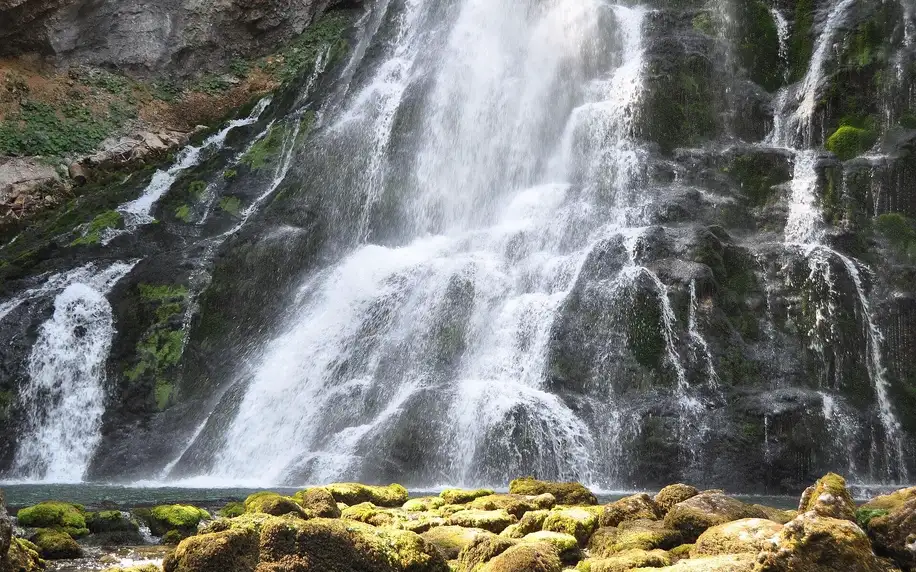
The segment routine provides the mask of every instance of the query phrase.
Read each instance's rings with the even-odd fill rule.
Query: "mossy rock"
[[[822,516],[844,519],[856,522],[856,506],[847,488],[845,479],[841,476],[834,473],[829,473],[805,490],[800,499],[798,511],[801,513],[809,511],[813,511]]]
[[[574,536],[568,534],[542,530],[527,535],[522,538],[520,542],[529,543],[545,543],[551,545],[556,551],[561,560],[566,563],[577,562],[581,557],[581,552],[578,541]]]
[[[751,572],[755,571],[756,554],[750,553],[683,559],[670,566],[660,567],[647,567],[633,568],[630,572]],[[802,572],[802,568],[797,571]]]
[[[159,505],[150,510],[148,516],[148,523],[150,530],[153,535],[162,537],[171,531],[176,531],[183,537],[196,534],[199,523],[210,518],[209,513],[202,509],[187,505]]]
[[[560,509],[551,512],[543,522],[542,530],[564,533],[575,537],[581,546],[585,546],[589,538],[598,527],[598,517],[592,512],[576,507]]]
[[[457,569],[461,571],[474,572],[492,559],[518,543],[518,541],[506,538],[482,531],[474,537],[467,545],[462,548],[457,558]]]
[[[780,524],[784,524],[792,520],[798,516],[798,511],[794,510],[785,510],[758,504],[753,504],[752,506],[760,510],[765,514],[767,519]]]
[[[259,570],[320,570],[324,572],[448,572],[448,565],[437,549],[419,535],[407,531],[372,527],[358,522],[333,519],[316,518],[307,521],[286,518],[269,520],[261,529]]]
[[[529,511],[524,514],[518,523],[508,536],[518,538],[520,538],[528,534],[542,530],[544,522],[551,513],[551,510],[539,510]]]
[[[478,498],[494,494],[494,491],[489,489],[444,489],[439,496],[448,504],[463,504],[468,503]]]
[[[389,510],[378,507],[369,502],[366,502],[345,508],[341,513],[341,518],[360,522],[374,526],[393,526],[398,520],[398,516]]]
[[[873,512],[865,522],[866,528],[876,550],[881,554],[890,556],[904,570],[916,569],[916,496],[890,509],[863,509],[873,511],[882,511],[884,515]]]
[[[83,506],[59,501],[45,501],[35,505],[21,509],[17,514],[17,521],[20,526],[34,528],[53,528],[66,529],[72,533],[76,530],[77,534],[70,534],[77,537],[88,534]]]
[[[644,567],[656,568],[671,565],[671,559],[667,552],[660,550],[654,550],[648,551],[636,549],[632,549],[614,555],[608,558],[588,559],[580,562],[575,569],[580,572],[625,572],[635,568]]]
[[[636,549],[648,551],[658,549],[667,550],[679,545],[683,542],[683,535],[677,530],[666,527],[662,521],[637,520],[623,522],[620,527],[601,527],[589,539],[588,548],[591,555],[597,557],[609,557],[624,551]]]
[[[315,516],[329,518],[338,518],[341,514],[341,510],[338,506],[334,497],[328,489],[323,487],[313,487],[296,492],[293,498],[298,504]]]
[[[245,506],[244,502],[233,501],[228,503],[220,509],[219,516],[226,518],[231,518],[240,516],[245,513]]]
[[[511,547],[485,564],[479,572],[561,572],[562,564],[553,547],[544,543],[531,544],[523,543]]]
[[[501,509],[505,510],[519,519],[528,511],[552,508],[556,503],[556,499],[549,493],[533,496],[509,494],[496,494],[479,497],[470,503],[470,508],[478,510],[494,510]]]
[[[697,495],[700,491],[692,486],[680,483],[665,486],[657,493],[653,499],[657,507],[665,514],[676,504],[684,501]]]
[[[783,525],[767,519],[742,519],[711,527],[702,533],[696,542],[690,556],[713,556],[749,552],[758,552],[768,546],[772,538],[781,532]]]
[[[51,560],[81,558],[84,552],[71,536],[62,530],[43,528],[37,531],[29,540],[38,548],[38,552],[41,558]]]
[[[182,540],[174,552],[167,555],[163,562],[163,572],[253,572],[258,563],[259,551],[259,535],[252,530],[238,529],[200,535]]]
[[[335,483],[323,487],[330,492],[336,502],[341,502],[349,505],[353,505],[365,502],[370,502],[376,506],[393,508],[402,506],[408,499],[408,492],[403,486],[396,484],[385,486],[373,486],[356,483]]]
[[[131,532],[135,533],[139,531],[139,525],[135,520],[123,515],[120,511],[114,510],[109,511],[103,511],[87,514],[85,519],[88,530],[94,534],[116,532]]]
[[[307,514],[296,500],[290,497],[286,497],[274,492],[264,491],[249,495],[244,502],[245,511],[249,513],[261,513],[279,516],[286,514],[293,514],[303,518],[308,518]]]
[[[162,572],[161,568],[153,564],[149,564],[145,565],[128,567],[117,567],[107,568],[101,572]]]
[[[482,535],[488,536],[493,534],[481,529],[476,529],[450,525],[446,525],[433,528],[430,530],[421,534],[424,540],[435,546],[445,559],[450,560],[458,558],[460,553],[468,546],[472,544],[477,537]]]
[[[708,528],[724,523],[746,518],[766,518],[766,514],[759,509],[718,492],[707,491],[674,505],[665,516],[664,522],[666,527],[680,531],[685,542],[693,542]]]
[[[874,554],[868,538],[858,526],[848,520],[821,516],[812,511],[801,515],[783,527],[779,535],[759,554],[756,572],[790,572],[794,571],[817,572],[885,572],[886,568]]]
[[[0,569],[4,572],[34,572],[45,568],[45,564],[39,553],[39,548],[34,544],[24,539],[12,537],[10,543],[7,554],[0,561]]]
[[[541,481],[529,476],[512,480],[509,489],[510,494],[535,496],[548,493],[554,496],[556,503],[566,505],[597,505],[597,498],[588,488],[577,482],[559,482]]]
[[[600,526],[616,526],[622,522],[628,520],[636,520],[640,519],[651,520],[656,520],[662,517],[664,513],[651,497],[644,493],[639,493],[619,500],[609,504],[604,507],[600,520]]]
[[[482,529],[497,534],[510,525],[518,522],[517,518],[503,509],[489,510],[479,510],[469,509],[452,514],[447,520],[448,525]]]
[[[690,558],[691,552],[695,544],[682,544],[669,550],[668,553],[671,559],[672,563],[676,563],[678,561],[682,559]]]
[[[836,155],[840,160],[845,161],[856,157],[864,153],[870,149],[877,139],[877,135],[874,131],[849,125],[843,125],[837,129],[834,133],[829,136],[825,144],[826,149]]]
[[[412,513],[407,516],[406,520],[402,520],[398,522],[397,527],[406,530],[420,534],[427,532],[433,528],[446,525],[445,519],[432,513]]]
[[[861,505],[860,509],[871,510],[885,510],[890,511],[902,505],[912,499],[916,498],[916,486],[902,489],[900,489],[886,495],[880,495],[873,498],[867,502]]]
[[[437,509],[445,505],[446,501],[440,497],[418,497],[420,498],[409,499],[402,507],[405,511],[412,512],[423,512]]]

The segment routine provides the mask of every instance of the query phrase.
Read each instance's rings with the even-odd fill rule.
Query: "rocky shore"
[[[916,569],[916,487],[902,489],[856,506],[842,476],[829,473],[803,492],[797,511],[746,503],[717,490],[699,490],[687,484],[671,484],[652,496],[641,492],[604,505],[584,485],[522,478],[511,481],[508,494],[485,490],[446,489],[437,496],[413,497],[401,485],[373,486],[346,482],[305,489],[290,496],[264,491],[224,506],[213,514],[199,507],[178,505],[90,511],[80,505],[52,500],[18,510],[15,520],[0,510],[0,572],[43,570],[50,560],[79,558],[89,546],[113,547],[155,541],[169,546],[161,564],[109,568],[107,572],[279,572],[283,571],[370,572],[619,572],[633,570],[736,572],[904,572]]]

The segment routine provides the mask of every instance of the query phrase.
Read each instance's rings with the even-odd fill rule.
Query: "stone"
[[[581,546],[585,546],[589,538],[598,526],[598,517],[593,513],[578,507],[570,507],[572,508],[558,509],[551,512],[544,521],[542,529],[546,531],[558,532],[568,534],[576,538]]]
[[[593,493],[583,485],[577,482],[558,482],[542,481],[529,477],[511,480],[509,490],[510,494],[516,494],[533,496],[548,493],[554,496],[556,503],[564,505],[597,505],[597,499]]]
[[[694,558],[680,560],[672,565],[659,568],[651,567],[633,568],[630,572],[755,572],[755,554],[751,553]],[[802,572],[802,568],[797,571]]]
[[[758,504],[751,505],[763,512],[769,520],[776,522],[780,524],[784,524],[792,520],[798,516],[798,511],[794,510],[784,510]]]
[[[448,517],[447,522],[448,525],[483,529],[497,534],[510,525],[517,522],[517,518],[503,509],[493,510],[475,510],[471,509],[457,512]]]
[[[906,569],[916,568],[916,496],[911,496],[909,500],[897,505],[885,514],[872,517],[866,524],[867,532],[875,548],[880,554],[890,556],[901,568]],[[892,506],[889,502],[886,506]]]
[[[481,568],[479,572],[562,572],[562,563],[551,545],[540,543],[536,544],[518,544],[508,549],[492,559]]]
[[[556,503],[556,499],[549,492],[541,495],[532,496],[509,494],[496,494],[483,496],[473,500],[470,504],[470,509],[487,510],[503,509],[520,519],[527,511],[552,508]]]
[[[41,558],[51,560],[80,558],[83,554],[82,549],[69,534],[60,530],[49,529],[44,528],[38,530],[29,540],[36,545]]]
[[[230,530],[200,535],[183,540],[172,553],[168,554],[163,562],[163,572],[253,572],[258,563],[259,547],[259,537],[257,532],[251,529]]]
[[[858,526],[849,520],[822,516],[811,510],[783,526],[779,534],[767,548],[759,553],[757,566],[754,572],[792,572],[796,571],[815,572],[885,572],[886,569],[873,552],[868,538]]]
[[[41,558],[38,551],[38,547],[25,539],[12,537],[8,549],[0,558],[0,572],[34,572],[45,569],[45,563]]]
[[[648,550],[660,549],[666,550],[682,544],[683,538],[678,530],[667,528],[662,521],[637,520],[623,522],[620,527],[601,527],[589,539],[588,548],[591,555],[598,557],[609,557],[620,552],[633,549]]]
[[[659,509],[665,514],[669,511],[671,507],[680,502],[684,501],[697,495],[700,491],[692,486],[680,483],[665,486],[657,493],[653,499]]]
[[[718,492],[707,491],[674,505],[665,516],[664,521],[667,527],[678,530],[682,533],[685,542],[693,542],[707,529],[713,526],[736,520],[747,518],[766,518],[766,514],[759,509]]]
[[[464,504],[472,501],[478,498],[493,495],[495,491],[488,489],[445,489],[440,493],[440,497],[444,500],[446,504]]]
[[[341,518],[361,522],[375,526],[392,526],[399,520],[398,515],[391,510],[378,507],[369,502],[364,502],[346,508],[341,511]]]
[[[447,560],[452,560],[458,557],[460,552],[468,546],[471,545],[478,536],[492,534],[482,529],[468,528],[459,526],[445,525],[430,529],[430,530],[421,534],[422,538],[427,542],[434,546]]]
[[[0,556],[7,553],[10,547],[11,543],[13,528],[12,520],[7,512],[4,493],[0,489]]]
[[[419,497],[421,498],[409,499],[402,507],[405,511],[414,512],[418,512],[427,511],[439,508],[445,505],[446,501],[440,497]]]
[[[758,552],[770,545],[770,540],[782,531],[783,525],[767,519],[750,518],[734,521],[710,527],[700,535],[691,551],[691,556],[713,556],[749,552]]]
[[[590,558],[579,563],[576,570],[580,572],[626,572],[635,568],[644,567],[658,568],[671,565],[671,559],[664,550],[653,550],[649,551],[636,549],[630,549],[606,558]]]
[[[408,499],[408,491],[400,485],[396,484],[385,486],[373,486],[356,483],[335,483],[323,487],[328,490],[336,501],[351,505],[368,502],[380,507],[401,507]]]
[[[299,491],[293,495],[293,499],[303,508],[314,516],[329,518],[336,518],[341,515],[341,511],[330,491],[323,487],[313,487]]]
[[[660,518],[664,515],[664,511],[659,507],[651,497],[644,493],[641,493],[627,497],[606,505],[600,519],[601,526],[616,526],[626,520],[634,520],[641,519],[656,520]]]
[[[309,516],[295,499],[283,496],[277,493],[268,491],[263,491],[248,496],[244,502],[246,512],[253,513],[261,513],[279,516],[286,514],[292,514],[306,519]]]
[[[156,536],[164,537],[171,532],[177,533],[179,539],[195,534],[201,522],[210,518],[209,513],[202,509],[188,505],[158,505],[145,514],[151,533]]]
[[[35,193],[48,184],[60,182],[60,178],[55,168],[36,159],[30,158],[0,158],[0,204],[6,204],[19,196],[25,196]]]
[[[812,510],[821,516],[850,520],[856,522],[856,506],[846,486],[845,479],[841,476],[833,473],[829,473],[803,492],[799,505],[798,512],[803,513]]]
[[[518,541],[491,534],[492,533],[481,532],[474,537],[460,552],[457,557],[458,569],[470,572],[477,570],[486,563],[492,559],[518,543]]]
[[[82,506],[59,501],[45,501],[35,505],[21,509],[17,514],[17,523],[23,527],[46,528],[60,530],[75,538],[85,536],[89,534]]]
[[[539,531],[525,535],[520,541],[530,543],[545,543],[553,546],[560,558],[564,562],[574,562],[580,559],[581,553],[578,541],[574,536],[568,534],[550,531]]]

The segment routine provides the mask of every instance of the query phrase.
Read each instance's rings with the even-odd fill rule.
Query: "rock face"
[[[892,558],[900,566],[905,569],[916,567],[916,497],[913,497],[889,510],[886,514],[874,516],[868,520],[866,526],[868,535],[872,540],[878,553]]]
[[[7,56],[25,52],[36,52],[51,57],[58,63],[83,63],[144,73],[170,71],[190,73],[226,64],[234,57],[260,54],[301,32],[319,12],[335,2],[328,0],[309,0],[293,2],[282,0],[240,0],[216,3],[203,3],[186,0],[170,0],[152,3],[135,0],[108,0],[100,2],[87,0],[4,0],[0,5],[0,55]]]

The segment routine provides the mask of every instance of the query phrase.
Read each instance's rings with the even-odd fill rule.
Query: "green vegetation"
[[[141,284],[138,286],[141,297],[144,301],[160,303],[170,301],[184,301],[188,293],[187,288],[180,285],[159,285]]]
[[[228,197],[223,197],[219,202],[220,209],[234,217],[239,218],[241,211],[241,203],[239,198],[230,196]]]
[[[226,180],[232,180],[236,178],[238,173],[237,174],[237,170],[233,169],[227,169],[227,170],[223,172],[223,178]]]
[[[710,36],[715,36],[717,32],[715,24],[709,12],[702,12],[694,17],[692,21],[692,25],[695,30]]]
[[[124,76],[111,73],[105,70],[96,68],[78,68],[71,71],[69,75],[84,85],[101,89],[109,93],[116,95],[123,95],[127,94],[131,91],[132,87],[130,80]]]
[[[273,63],[266,66],[267,71],[272,72],[284,83],[290,82],[298,77],[304,72],[312,69],[319,58],[327,53],[328,65],[335,63],[348,49],[348,44],[343,37],[344,32],[350,27],[354,20],[357,12],[345,11],[333,11],[327,13],[306,29],[302,35],[291,43]]]
[[[637,362],[649,369],[655,369],[661,367],[666,349],[666,345],[662,333],[662,318],[660,306],[658,300],[652,293],[645,291],[639,291],[635,297],[630,307],[626,325],[627,329],[627,345]]]
[[[738,57],[747,71],[751,79],[769,91],[774,91],[782,85],[784,67],[779,54],[779,36],[776,24],[766,3],[760,0],[737,3],[736,28],[737,36],[736,40]]]
[[[175,217],[180,220],[186,223],[190,222],[191,218],[191,209],[189,205],[185,204],[178,207],[175,211]]]
[[[911,258],[916,259],[916,221],[907,217],[903,214],[894,212],[880,215],[875,218],[874,225],[875,230],[889,241],[892,246],[900,253]]]
[[[90,109],[72,102],[59,109],[45,103],[26,100],[20,104],[18,112],[11,114],[0,121],[0,155],[29,156],[60,156],[69,153],[87,153],[95,150],[102,141],[135,115],[135,109],[128,106],[112,104],[107,113],[97,114]]]
[[[862,128],[847,124],[839,127],[827,140],[825,144],[826,149],[834,153],[841,160],[845,161],[853,158],[865,152],[872,147],[877,139],[876,132],[868,128]]]
[[[32,538],[32,542],[37,546],[40,557],[47,559],[67,559],[78,558],[82,556],[82,550],[70,535],[60,530],[43,528],[38,530]]]
[[[868,523],[874,518],[884,516],[888,514],[890,510],[884,509],[877,509],[861,508],[856,511],[856,520],[859,526],[864,530],[868,530]]]
[[[243,502],[230,502],[219,511],[219,515],[226,518],[232,518],[240,516],[245,513],[245,506]]]
[[[723,169],[740,187],[753,206],[762,206],[768,204],[776,198],[776,186],[791,180],[791,173],[780,164],[774,164],[772,158],[763,154],[747,154],[735,157],[727,167]]]
[[[176,544],[182,539],[195,534],[199,523],[210,518],[209,513],[202,509],[187,505],[162,505],[152,508],[146,517],[152,534],[163,537],[162,542],[166,544]]]
[[[61,531],[73,537],[85,536],[89,533],[86,523],[84,510],[82,506],[58,501],[47,501],[21,509],[16,516],[21,526],[53,529]]]
[[[199,201],[203,199],[206,194],[207,186],[206,181],[196,180],[191,182],[188,186],[188,192],[194,199]]]
[[[241,158],[240,163],[247,166],[250,170],[257,171],[263,169],[269,165],[273,164],[283,147],[286,131],[286,127],[275,124],[263,138],[252,145],[250,149]]]
[[[70,246],[89,245],[98,244],[101,240],[101,235],[104,230],[123,227],[123,218],[121,214],[113,209],[100,214],[93,219],[87,226],[83,232],[82,236],[72,242]]]
[[[797,81],[804,77],[808,64],[813,52],[814,41],[812,36],[813,30],[815,5],[814,0],[799,0],[796,5],[793,32],[789,42],[790,53],[791,81]]]
[[[213,95],[218,95],[227,91],[232,88],[235,83],[231,78],[221,74],[205,74],[193,85],[191,86],[191,90]]]

